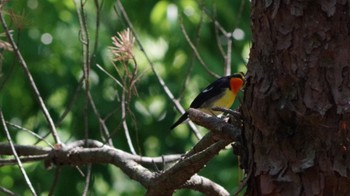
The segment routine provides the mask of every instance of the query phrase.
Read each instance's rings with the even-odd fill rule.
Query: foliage
[[[176,97],[180,97],[180,101],[185,109],[199,91],[214,79],[199,63],[181,29],[182,24],[209,69],[219,75],[223,75],[225,61],[217,45],[214,18],[227,32],[235,32],[232,47],[232,72],[244,71],[248,56],[250,36],[249,1],[196,1],[190,0],[168,1],[129,1],[122,2],[146,52],[150,57],[158,73]],[[31,0],[27,1],[10,1],[5,5],[6,17],[21,52],[48,107],[64,143],[86,137],[86,128],[89,138],[101,140],[101,127],[90,106],[86,113],[84,109],[85,104],[84,87],[79,90],[79,82],[83,74],[82,45],[80,41],[81,32],[74,2],[70,0],[54,0],[46,1]],[[138,66],[137,95],[132,97],[128,105],[130,109],[127,118],[132,141],[138,154],[149,156],[159,156],[164,154],[183,153],[191,148],[197,141],[187,125],[181,125],[171,133],[167,130],[180,114],[166,95],[140,49],[135,46],[134,55]],[[113,2],[103,1],[98,21],[94,1],[85,1],[85,13],[89,35],[91,56],[90,85],[91,94],[100,114],[111,132],[114,146],[129,152],[122,125],[120,101],[122,89],[108,76],[95,65],[98,64],[119,80],[123,80],[117,73],[115,67],[121,68],[122,62],[113,63],[109,49],[112,45],[111,37],[127,28],[125,20],[118,12]],[[2,51],[0,69],[0,106],[7,121],[28,129],[42,136],[48,133],[48,127],[25,76],[13,54],[7,51]],[[89,191],[94,195],[139,195],[144,193],[142,186],[126,177],[119,169],[108,165],[92,165],[92,181]],[[219,183],[232,193],[236,189],[241,178],[236,159],[230,150],[224,150],[202,170],[201,174]],[[80,195],[84,187],[84,179],[75,168],[63,167],[55,195]],[[36,190],[43,195],[48,193],[54,177],[54,170],[46,170],[42,163],[25,164],[25,168]],[[31,195],[17,167],[2,166],[0,170],[0,185],[21,195]],[[10,132],[16,144],[33,144],[38,140],[26,132],[10,126]],[[77,92],[77,98],[67,116],[60,122],[61,116],[71,103]],[[220,45],[226,50],[227,41],[223,35],[219,34]],[[198,194],[194,192],[180,191],[176,195]],[[0,141],[6,142],[5,134],[1,130]],[[47,140],[54,144],[54,140],[48,136]],[[88,125],[83,124],[87,115]],[[38,144],[45,147],[44,141]],[[207,130],[201,130],[203,135]],[[244,36],[240,37],[242,31]]]

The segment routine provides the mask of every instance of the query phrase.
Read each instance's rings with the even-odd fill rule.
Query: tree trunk
[[[248,162],[251,173],[247,191],[247,195],[350,195],[350,180],[349,176],[350,162],[349,144],[350,104],[350,2],[346,0],[327,0],[311,1],[283,0],[270,0],[260,1],[252,0],[252,26],[253,40],[248,69],[247,83],[242,111],[245,118],[244,125],[245,138],[249,148],[250,156]]]

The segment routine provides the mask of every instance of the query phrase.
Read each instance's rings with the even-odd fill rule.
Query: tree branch
[[[180,187],[183,188],[184,188],[196,190],[206,195],[210,195],[213,196],[215,195],[226,196],[230,195],[228,191],[221,186],[202,176],[195,174],[193,177]]]
[[[171,195],[174,191],[178,187],[182,185],[207,164],[207,162],[213,158],[217,153],[240,136],[241,130],[229,124],[223,120],[206,114],[198,110],[194,109],[189,109],[189,116],[191,120],[200,125],[210,129],[212,132],[208,134],[193,147],[184,157],[184,159],[180,160],[177,164],[161,173],[148,188],[147,195]],[[159,187],[163,187],[160,191]]]
[[[212,116],[206,114],[194,109],[189,109],[189,118],[200,125],[212,130],[201,140],[185,155],[168,155],[160,157],[143,157],[138,155],[134,155],[112,147],[95,140],[81,140],[73,142],[59,148],[55,149],[31,146],[24,146],[18,145],[14,146],[20,155],[30,156],[31,152],[40,155],[46,154],[45,159],[45,165],[48,167],[55,165],[59,166],[64,165],[68,165],[77,166],[85,164],[112,164],[120,168],[126,175],[142,184],[147,190],[147,195],[171,195],[176,189],[183,188],[188,188],[196,190],[209,195],[228,195],[227,191],[219,185],[205,178],[196,175],[218,152],[237,139],[240,135],[241,131],[237,128],[222,119]],[[153,171],[141,165],[147,163],[169,163],[175,161],[179,161],[171,167],[163,171]],[[8,145],[0,144],[0,155],[7,154],[11,154]]]
[[[5,188],[0,186],[0,192],[1,192],[9,196],[14,196],[17,195],[13,192]]]
[[[80,40],[82,45],[83,67],[83,71],[85,92],[84,113],[84,125],[85,139],[89,138],[88,131],[88,118],[89,100],[90,82],[89,84],[90,76],[90,51],[89,53],[90,42],[87,28],[85,15],[84,4],[82,0],[80,0],[80,4],[79,5],[79,0],[75,0],[72,2],[74,2],[79,21],[80,27]]]

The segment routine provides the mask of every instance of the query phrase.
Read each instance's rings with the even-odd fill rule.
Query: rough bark
[[[247,195],[350,195],[350,180],[349,176],[350,162],[349,144],[350,134],[349,130],[350,116],[350,22],[349,1],[343,0],[298,1],[294,0],[266,0],[264,1],[252,1],[252,26],[253,40],[248,69],[248,78],[242,110],[245,119],[244,124],[245,138],[249,147],[250,154],[248,167],[252,169],[252,176],[248,182]]]

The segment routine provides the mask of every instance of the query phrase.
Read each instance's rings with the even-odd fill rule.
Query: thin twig
[[[176,100],[174,96],[164,81],[155,69],[153,62],[151,61],[139,39],[129,18],[120,0],[117,0],[116,2],[128,26],[132,32],[138,45],[139,46],[141,51],[144,55],[147,61],[150,66],[152,71],[155,75],[156,76],[158,81],[170,100],[171,100],[177,109],[180,113],[185,113],[185,111],[184,109],[178,101],[179,100]],[[195,125],[191,122],[190,121],[190,125],[195,135],[198,139],[202,138],[201,134],[200,134]]]
[[[233,40],[232,32],[227,32],[220,24],[215,18],[216,18],[216,9],[214,9],[214,16],[212,16],[206,9],[205,11],[209,17],[214,23],[215,27],[215,31],[217,42],[218,47],[221,53],[225,60],[225,75],[230,75],[231,73],[232,52],[232,38]],[[239,24],[243,11],[245,5],[245,1],[241,1],[241,3],[239,11],[236,18],[236,24],[235,24],[233,29],[236,29]],[[219,34],[219,29],[225,38],[226,38],[227,42],[227,49],[226,54],[220,43]]]
[[[88,99],[95,115],[99,122],[100,128],[101,126],[102,131],[101,135],[105,142],[106,142],[111,146],[113,146],[113,142],[110,135],[109,131],[106,125],[104,120],[102,119],[100,114],[97,108],[90,92],[89,90],[88,95]]]
[[[96,64],[97,67],[108,76],[113,80],[123,89],[124,89],[124,86],[114,77],[109,73],[101,66],[98,64]]]
[[[79,93],[83,85],[84,77],[85,76],[82,76],[79,81],[77,88],[75,90],[73,97],[72,96],[71,100],[65,110],[60,117],[60,118],[56,123],[55,122],[56,126],[60,126],[60,125],[63,121],[69,112],[70,112],[80,93]]]
[[[14,196],[17,195],[13,192],[1,186],[0,187],[0,192],[1,192],[9,196]]]
[[[126,120],[126,103],[127,105],[125,98],[126,91],[124,89],[122,93],[121,107],[122,111],[121,110],[122,114],[122,122],[126,138],[129,148],[132,153],[132,154],[136,154],[136,152],[133,146],[129,132],[129,131]]]
[[[209,74],[210,75],[216,78],[217,78],[221,77],[215,73],[211,71],[202,58],[199,53],[197,49],[192,42],[189,37],[183,24],[181,20],[180,21],[180,26],[182,31],[184,35],[186,40],[190,46],[195,55],[202,66]]]
[[[86,140],[89,137],[88,132],[88,123],[89,119],[88,118],[89,100],[88,96],[90,89],[89,77],[90,73],[90,57],[89,50],[90,42],[86,23],[85,12],[84,7],[83,0],[80,0],[80,4],[78,0],[74,0],[74,2],[80,25],[80,39],[82,44],[83,52],[82,57],[83,55],[83,69],[84,81],[85,93],[84,114],[84,131]]]
[[[5,31],[7,38],[12,46],[12,47],[17,58],[25,74],[29,81],[29,84],[34,92],[36,98],[48,123],[53,137],[56,143],[60,145],[61,141],[57,132],[56,129],[55,125],[50,115],[42,98],[38,89],[30,72],[27,65],[14,40],[9,30],[6,22],[3,16],[3,11],[4,10],[0,9],[0,17],[2,25],[5,30]]]
[[[129,85],[129,92],[135,91],[133,92],[137,95],[138,95],[137,91],[136,86],[135,87],[138,78],[137,76],[138,68],[136,60],[134,56],[132,56],[132,60],[134,65],[133,70],[132,76],[130,77],[129,82],[130,82]],[[127,93],[129,94],[128,101],[130,101],[132,95],[134,94],[131,93]]]
[[[24,131],[32,135],[37,138],[41,141],[45,142],[47,144],[52,148],[54,148],[54,146],[44,138],[43,137],[28,129],[12,123],[8,121],[6,121],[7,124],[16,128]]]
[[[231,74],[231,60],[232,56],[231,58],[232,44],[232,37],[231,33],[230,33],[226,35],[227,43],[227,51],[225,57],[225,64],[224,71],[226,76],[232,75]]]
[[[0,117],[6,136],[8,141],[11,147],[12,153],[13,151],[13,155],[16,159],[18,164],[18,166],[32,194],[35,196],[37,195],[26,172],[24,169],[21,161],[17,154],[17,153],[10,135],[3,115],[1,108],[0,110]],[[1,14],[2,16],[2,13]]]
[[[91,56],[90,63],[91,61],[93,65],[95,63],[96,53],[98,46],[99,40],[100,20],[101,12],[103,5],[104,1],[102,0],[100,4],[98,0],[94,0],[96,11],[96,18],[95,31],[95,35],[94,44],[92,52],[93,55]]]
[[[91,164],[88,164],[87,169],[87,174],[85,180],[85,186],[82,194],[83,196],[87,196],[88,194],[89,187],[91,178]]]

